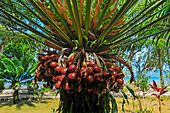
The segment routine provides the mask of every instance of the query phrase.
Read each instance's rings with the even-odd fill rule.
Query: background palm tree
[[[9,58],[1,58],[0,61],[0,74],[1,78],[0,81],[8,82],[11,83],[10,88],[14,89],[13,98],[13,104],[16,104],[19,100],[19,91],[21,88],[21,84],[24,84],[30,82],[34,76],[34,74],[33,74],[37,66],[35,63],[33,66],[33,62],[30,60],[33,60],[33,56],[28,58],[27,57],[23,57],[20,62],[17,58],[13,58],[11,61]]]

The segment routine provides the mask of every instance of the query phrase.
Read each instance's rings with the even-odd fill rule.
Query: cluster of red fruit
[[[106,62],[106,64],[105,64],[107,68],[100,67],[100,66],[96,64],[92,61],[87,62],[83,61],[80,66],[79,69],[75,62],[73,62],[74,58],[74,55],[70,57],[65,57],[63,62],[61,63],[57,60],[61,60],[59,55],[52,53],[53,54],[48,53],[47,55],[40,55],[39,58],[40,62],[37,64],[38,66],[36,74],[37,80],[40,81],[43,79],[44,79],[44,81],[48,83],[46,84],[52,88],[54,84],[56,89],[66,90],[67,92],[71,94],[75,92],[80,92],[83,90],[85,90],[89,92],[92,91],[96,94],[108,92],[106,91],[111,90],[118,92],[120,91],[118,90],[123,88],[124,79],[123,81],[124,75],[124,74],[120,72],[121,70],[116,63]],[[64,64],[66,65],[61,65]]]

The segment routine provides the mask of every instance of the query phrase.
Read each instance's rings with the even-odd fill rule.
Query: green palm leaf
[[[17,74],[16,79],[19,78],[20,78],[20,77],[24,72],[24,68],[21,66],[17,67],[16,71],[17,69]]]
[[[2,60],[6,66],[8,68],[10,68],[8,69],[14,73],[16,73],[16,67],[12,60],[11,60],[7,58],[3,58]]]

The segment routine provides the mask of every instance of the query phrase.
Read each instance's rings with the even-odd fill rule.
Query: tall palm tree
[[[10,21],[3,23],[10,27],[21,32],[37,41],[38,41],[44,44],[44,42],[49,46],[61,52],[58,62],[61,66],[61,58],[63,58],[63,54],[75,56],[73,61],[77,65],[77,69],[79,69],[81,64],[88,62],[89,56],[92,61],[96,62],[99,67],[102,68],[102,71],[107,70],[106,63],[114,58],[119,61],[123,63],[123,61],[116,57],[115,53],[110,55],[108,53],[115,50],[115,49],[127,46],[136,42],[158,34],[168,32],[170,28],[166,27],[165,29],[158,31],[152,29],[153,25],[167,18],[170,13],[164,14],[157,18],[152,18],[163,9],[169,6],[169,5],[159,9],[160,6],[166,2],[166,0],[152,0],[148,1],[140,0],[76,0],[27,0],[10,0],[8,1],[4,0],[0,0],[0,10],[1,12],[0,17]],[[113,98],[109,99],[111,93],[106,93],[109,95],[103,95],[104,101],[100,100],[101,95],[97,93],[92,95],[85,92],[80,94],[74,93],[71,97],[61,90],[61,100],[62,108],[63,112],[69,112],[73,110],[73,112],[110,112],[106,110],[117,110],[113,103],[116,101]],[[26,32],[24,30],[30,31],[40,36],[41,37],[36,38],[31,36]],[[68,89],[68,83],[63,85]],[[148,34],[141,34],[144,32],[151,32]],[[112,101],[112,108],[110,106],[110,101]],[[82,101],[82,103],[78,102],[77,99]],[[134,79],[132,75],[131,83]],[[68,48],[69,51],[64,51]],[[94,102],[89,102],[94,99]],[[73,103],[70,105],[67,103]],[[49,56],[51,53],[49,51]],[[85,103],[86,99],[88,101]],[[145,2],[145,5],[142,3]],[[42,39],[45,39],[43,42]]]

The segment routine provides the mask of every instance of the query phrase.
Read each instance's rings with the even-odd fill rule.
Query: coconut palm
[[[114,52],[115,49],[127,46],[136,42],[156,35],[162,33],[168,32],[170,28],[166,28],[156,32],[153,28],[153,25],[166,19],[169,15],[169,13],[161,15],[161,17],[157,18],[152,18],[163,9],[170,5],[166,6],[159,9],[159,7],[167,1],[165,0],[160,0],[162,1],[154,0],[147,1],[141,0],[73,0],[55,0],[12,0],[8,1],[4,0],[0,0],[0,9],[1,13],[0,15],[2,22],[11,28],[21,32],[39,42],[44,43],[41,39],[45,39],[45,43],[55,49],[61,51],[60,56],[57,61],[59,65],[65,67],[65,63],[62,63],[63,60],[71,57],[74,56],[74,64],[76,64],[78,70],[82,66],[87,65],[84,63],[89,63],[89,61],[94,61],[103,70],[99,72],[106,71],[109,66],[105,64],[109,61],[113,58],[124,64],[129,65],[120,59],[114,54],[109,55],[108,52]],[[83,89],[81,94],[74,93],[71,96],[67,94],[67,91],[61,90],[60,97],[63,112],[99,112],[108,112],[111,110],[116,112],[116,107],[114,98],[113,98],[108,91],[105,96],[97,93],[91,93],[89,89],[90,95]],[[48,55],[41,55],[40,69],[38,71],[42,72],[41,69],[44,72],[42,77],[50,77],[53,75],[46,74],[51,72],[48,64],[51,60],[45,64],[43,62],[49,59],[49,55],[54,55],[52,52],[47,51]],[[26,32],[24,30],[30,31],[40,36],[41,37],[36,38],[30,35]],[[68,83],[64,85],[65,89],[69,90]],[[49,65],[54,68],[57,64],[54,66],[53,64]],[[131,82],[134,80],[133,75],[131,78]],[[111,100],[112,104],[111,108],[109,104]],[[82,100],[81,103],[76,100]],[[143,31],[147,33],[142,34]],[[148,29],[150,33],[148,34]],[[129,67],[130,71],[132,69]],[[8,22],[5,20],[9,20]],[[55,55],[59,56],[59,54]],[[64,59],[64,55],[66,56]],[[105,99],[101,99],[101,97]]]

